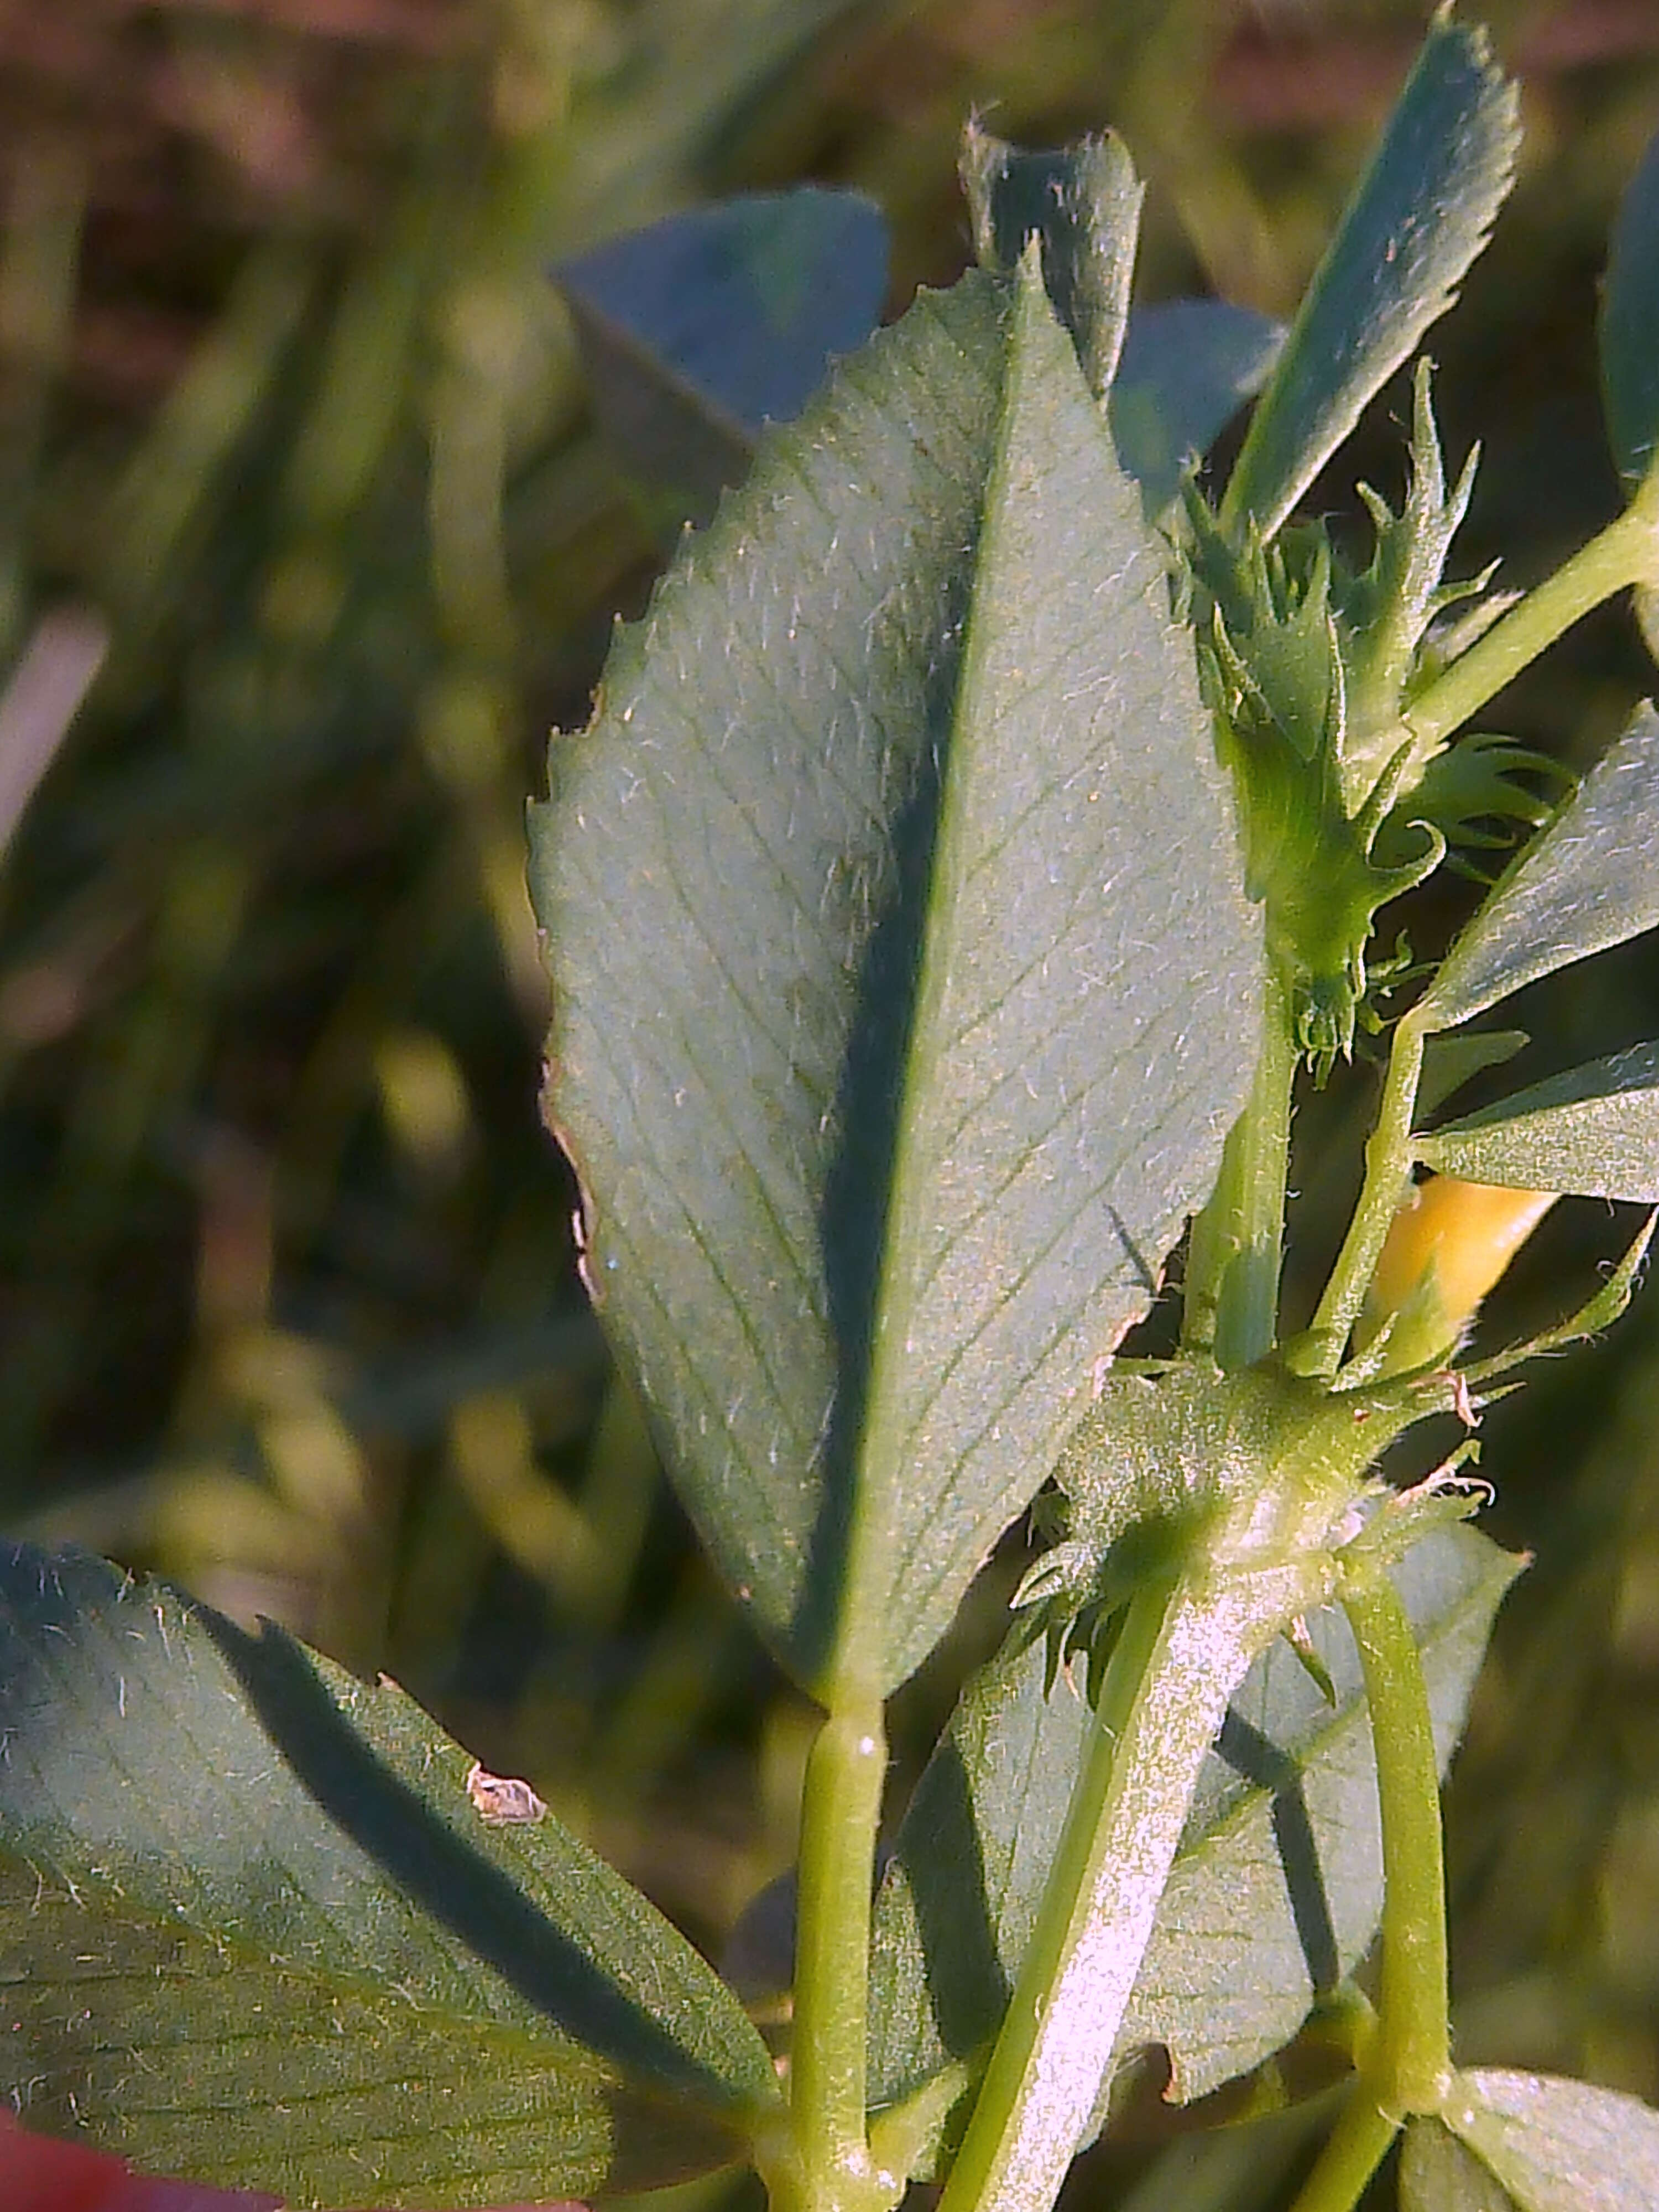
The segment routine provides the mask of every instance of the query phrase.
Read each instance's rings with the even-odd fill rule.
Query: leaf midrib
[[[963,886],[966,768],[964,735],[988,650],[981,605],[997,533],[994,524],[1008,481],[1010,445],[1024,363],[1018,328],[1024,302],[1020,290],[1011,288],[1003,309],[1006,359],[992,458],[980,499],[973,543],[963,555],[971,575],[934,837],[917,974],[900,1078],[896,1141],[880,1246],[869,1376],[858,1449],[858,1479],[848,1547],[845,1598],[830,1670],[830,1699],[853,1707],[878,1700],[888,1688],[876,1588],[884,1555],[890,1548],[901,1449],[902,1371],[908,1356],[908,1324],[915,1310],[919,1214],[926,1190],[923,1119],[912,1109],[915,1094],[929,1082],[939,1060],[939,1025]],[[872,1499],[881,1501],[883,1526],[872,1526]],[[930,1161],[933,1132],[926,1132]]]

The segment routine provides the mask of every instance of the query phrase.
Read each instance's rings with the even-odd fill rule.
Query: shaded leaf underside
[[[1137,309],[1130,317],[1110,399],[1110,418],[1120,460],[1140,486],[1144,510],[1150,518],[1164,517],[1177,496],[1183,468],[1207,452],[1214,439],[1267,376],[1284,342],[1284,326],[1258,313],[1218,299],[1178,299]]]
[[[823,378],[829,356],[850,351],[866,340],[878,318],[888,262],[887,228],[879,209],[857,194],[803,186],[784,193],[745,196],[672,216],[561,264],[553,274],[572,304],[598,416],[628,473],[651,495],[706,519],[725,485],[740,477],[763,422],[793,418]]]
[[[468,1757],[392,1684],[369,1689],[269,1626],[258,1637],[94,1561],[15,1549],[0,1565],[0,2045],[7,2094],[35,2124],[74,2129],[153,2169],[280,2188],[297,2203],[473,2204],[618,2186],[706,2168],[730,2157],[746,2114],[777,2095],[767,2052],[727,1990],[653,1906],[549,1817],[512,1829],[487,1826],[467,1795]]]
[[[1599,327],[1603,392],[1612,451],[1627,493],[1633,493],[1653,466],[1659,445],[1659,137],[1654,138],[1626,189],[1612,237]]]
[[[1480,1112],[1413,1140],[1419,1157],[1436,1170],[1488,1185],[1659,1203],[1659,1044],[1645,1043],[1539,1083]]]

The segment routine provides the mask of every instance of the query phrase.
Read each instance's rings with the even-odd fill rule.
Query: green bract
[[[1354,1536],[1368,1468],[1412,1423],[1449,1407],[1445,1380],[1336,1395],[1269,1365],[1225,1376],[1206,1358],[1184,1358],[1147,1372],[1121,1368],[1103,1377],[1100,1391],[1076,1427],[1054,1472],[1066,1504],[1066,1535],[1023,1579],[1015,1606],[1038,1605],[1063,1636],[1079,1607],[1112,1611],[1142,1583],[1200,1548],[1218,1568],[1316,1555]]]
[[[1464,852],[1511,844],[1519,827],[1538,827],[1552,810],[1534,785],[1559,792],[1565,781],[1548,758],[1500,738],[1475,735],[1452,744],[1411,726],[1410,708],[1507,610],[1507,598],[1483,599],[1487,579],[1446,582],[1443,570],[1473,488],[1475,452],[1448,493],[1431,400],[1428,363],[1418,363],[1407,497],[1398,515],[1368,486],[1358,487],[1375,529],[1373,556],[1363,572],[1346,569],[1322,524],[1285,525],[1269,543],[1251,517],[1237,547],[1193,483],[1186,489],[1187,597],[1220,748],[1235,776],[1246,842],[1248,888],[1264,907],[1267,942],[1291,999],[1297,1043],[1324,1079],[1335,1059],[1351,1054],[1357,1024],[1379,1027],[1367,990],[1401,963],[1367,964],[1378,908],[1419,884],[1455,847]],[[1474,603],[1453,625],[1439,619],[1464,600]]]
[[[1194,494],[1189,501],[1194,594],[1201,664],[1223,755],[1234,771],[1247,845],[1247,888],[1264,906],[1268,950],[1279,969],[1291,1004],[1297,1042],[1322,1073],[1350,1050],[1367,994],[1366,952],[1378,907],[1417,885],[1444,857],[1445,839],[1431,824],[1419,822],[1419,856],[1386,867],[1376,859],[1379,835],[1413,766],[1409,738],[1379,768],[1350,811],[1349,674],[1332,595],[1332,551],[1322,527],[1285,531],[1270,548],[1251,527],[1243,555],[1236,556]],[[1389,726],[1398,728],[1399,693]]]

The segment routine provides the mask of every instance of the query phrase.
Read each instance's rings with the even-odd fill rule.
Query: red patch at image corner
[[[223,2191],[199,2184],[134,2174],[118,2157],[33,2134],[21,2127],[11,2114],[0,2110],[0,2205],[5,2212],[282,2212],[282,2199],[264,2192]],[[582,2204],[564,2201],[539,2206],[524,2205],[495,2208],[495,2212],[588,2212]]]
[[[9,2113],[0,2112],[0,2203],[7,2212],[279,2212],[281,2199],[265,2193],[228,2192],[193,2183],[135,2175],[118,2157],[33,2134],[20,2126]]]

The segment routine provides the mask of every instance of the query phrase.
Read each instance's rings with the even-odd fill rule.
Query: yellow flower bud
[[[1413,1187],[1393,1221],[1366,1297],[1356,1339],[1362,1350],[1391,1319],[1394,1325],[1381,1372],[1395,1374],[1449,1356],[1482,1302],[1559,1194],[1491,1186],[1437,1175]]]

